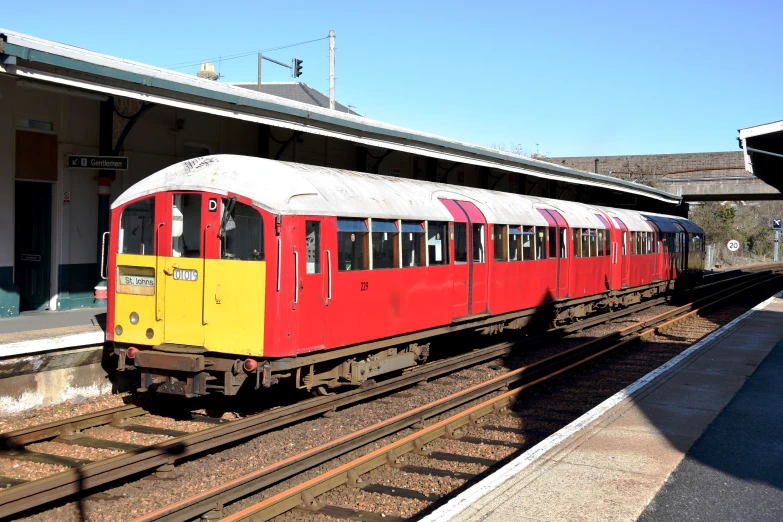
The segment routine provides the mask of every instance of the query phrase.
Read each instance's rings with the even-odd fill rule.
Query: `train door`
[[[675,235],[674,248],[675,246],[674,259],[674,266],[675,272],[678,277],[684,274],[684,269],[686,265],[686,251],[684,238],[686,236],[684,228],[678,223],[674,222],[679,231]]]
[[[170,239],[170,248],[164,249],[171,254],[163,259],[162,275],[165,292],[163,299],[164,335],[164,343],[201,346],[205,344],[204,312],[205,254],[205,239],[207,231],[211,224],[208,221],[207,196],[197,193],[176,193],[167,195],[167,208],[161,210],[164,216],[162,221],[170,223],[170,235],[162,240]]]
[[[331,296],[332,253],[335,248],[326,248],[325,239],[336,237],[336,231],[331,223],[321,217],[301,217],[296,232],[300,236],[296,243],[302,245],[301,253],[297,252],[296,259],[299,277],[297,302],[295,308],[298,319],[298,351],[312,351],[324,348],[324,331],[326,307]]]
[[[483,215],[474,204],[463,201],[440,199],[453,216],[454,226],[453,232],[454,288],[453,316],[455,319],[487,312],[487,287],[488,271],[486,259],[486,221]]]
[[[549,246],[549,259],[556,259],[556,299],[562,299],[568,297],[569,282],[569,265],[570,259],[566,252],[568,252],[567,245],[568,230],[566,221],[558,211],[549,209],[545,210],[539,209],[539,211],[545,218],[550,217],[546,220],[550,223]]]
[[[204,194],[202,232],[205,249],[203,264],[203,290],[202,323],[205,327],[204,346],[212,351],[230,351],[234,353],[256,356],[263,355],[266,272],[266,262],[264,247],[264,222],[261,213],[243,198],[230,197],[226,198],[211,194]]]
[[[617,244],[613,249],[617,254],[615,261],[615,268],[613,272],[618,269],[619,273],[620,288],[627,288],[629,285],[630,261],[630,234],[627,227],[621,219],[614,217],[614,220],[619,229],[619,249]]]

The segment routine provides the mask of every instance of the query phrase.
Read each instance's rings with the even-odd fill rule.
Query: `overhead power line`
[[[275,47],[232,55],[215,57],[192,61],[175,63],[162,66],[171,69],[178,69],[196,66],[206,62],[223,61],[231,60],[245,57],[255,55],[259,53],[265,53],[283,49],[311,43],[328,39],[329,35],[321,38]]]

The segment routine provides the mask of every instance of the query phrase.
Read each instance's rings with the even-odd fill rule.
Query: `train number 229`
[[[368,290],[368,282],[360,282],[360,291],[364,291]]]

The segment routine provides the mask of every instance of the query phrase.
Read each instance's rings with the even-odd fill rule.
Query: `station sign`
[[[112,156],[93,156],[69,155],[67,165],[69,168],[90,169],[124,170],[128,170],[128,157]]]
[[[738,251],[740,247],[740,242],[737,240],[732,240],[734,239],[727,241],[727,247],[729,251],[734,252]]]

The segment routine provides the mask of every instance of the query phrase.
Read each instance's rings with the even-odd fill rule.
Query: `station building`
[[[102,239],[108,228],[109,204],[124,190],[150,174],[182,160],[210,154],[238,154],[456,184],[591,203],[675,214],[685,212],[679,197],[648,186],[486,148],[363,118],[342,105],[330,111],[323,95],[302,83],[263,84],[260,92],[251,84],[225,84],[0,29],[0,266],[0,318],[34,310],[64,310],[95,306],[94,288],[101,280]],[[101,156],[104,160],[84,162],[77,156]]]

